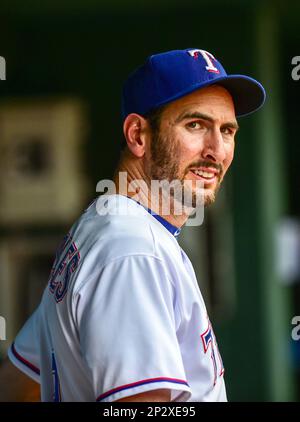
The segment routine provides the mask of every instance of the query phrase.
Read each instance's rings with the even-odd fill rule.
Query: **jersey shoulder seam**
[[[117,261],[124,260],[127,258],[140,257],[145,257],[153,259],[160,262],[162,264],[163,264],[163,260],[159,257],[148,253],[142,253],[138,252],[140,253],[132,253],[124,255],[119,256],[115,258],[109,260],[96,267],[95,270],[87,279],[83,280],[75,290],[73,290],[73,298],[78,294],[83,286],[83,284],[87,283],[89,280],[95,276],[95,271],[100,272],[106,267],[111,264],[113,264],[117,262]],[[173,283],[172,284],[174,287]]]

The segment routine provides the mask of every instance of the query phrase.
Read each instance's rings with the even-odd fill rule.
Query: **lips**
[[[216,169],[212,167],[201,167],[203,168],[198,168],[190,169],[194,176],[195,175],[198,180],[201,180],[207,183],[211,183],[215,182],[219,174],[219,171]]]

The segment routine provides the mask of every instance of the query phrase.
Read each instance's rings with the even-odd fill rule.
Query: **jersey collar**
[[[137,201],[136,201],[128,196],[128,198],[134,201],[148,211],[149,215],[150,214],[166,228],[176,239],[178,237],[181,231],[181,228],[179,228],[173,225],[166,220],[158,214],[149,208],[145,207],[144,205]]]

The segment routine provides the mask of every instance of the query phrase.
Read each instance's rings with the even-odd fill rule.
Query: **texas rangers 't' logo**
[[[222,376],[224,373],[224,368],[222,360],[220,355],[215,337],[210,321],[208,319],[208,327],[202,335],[201,333],[201,338],[203,346],[204,351],[205,355],[207,353],[210,346],[211,346],[211,357],[214,369],[214,384],[215,386],[217,380],[217,376]],[[218,375],[218,372],[217,363],[215,351],[216,349],[218,356],[220,364],[220,370]]]
[[[205,61],[207,65],[205,68],[207,71],[215,73],[220,73],[219,69],[218,68],[214,66],[214,62],[216,62],[216,58],[210,53],[204,50],[198,49],[192,49],[194,50],[189,50],[188,53],[189,54],[196,59],[198,58],[199,54],[201,54]]]

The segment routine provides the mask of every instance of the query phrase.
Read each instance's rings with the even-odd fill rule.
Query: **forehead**
[[[221,86],[215,85],[200,89],[179,99],[172,102],[165,107],[163,114],[163,118],[174,120],[183,113],[188,112],[201,112],[206,114],[217,120],[226,121],[226,120],[235,121],[235,112],[233,100],[229,92]]]

